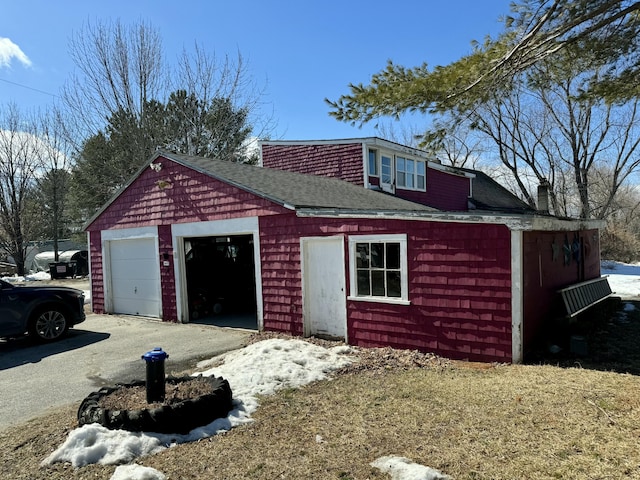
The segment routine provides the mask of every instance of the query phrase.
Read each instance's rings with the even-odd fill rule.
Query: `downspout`
[[[511,230],[511,291],[512,304],[511,308],[512,324],[512,363],[519,364],[523,362],[523,321],[524,299],[523,257],[523,231],[519,230]]]

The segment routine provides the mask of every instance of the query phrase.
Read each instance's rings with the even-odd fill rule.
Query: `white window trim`
[[[349,246],[349,256],[350,294],[348,299],[354,301],[361,301],[391,304],[410,305],[408,297],[408,273],[407,250],[407,238],[406,234],[385,234],[383,235],[361,235],[349,236],[348,242]],[[400,265],[401,287],[401,297],[358,296],[357,291],[356,244],[365,242],[373,243],[392,242],[400,243]]]
[[[365,166],[367,174],[367,178],[379,178],[380,186],[384,185],[391,185],[392,194],[396,188],[407,191],[426,192],[427,188],[427,178],[429,163],[426,159],[417,158],[410,155],[397,153],[392,151],[379,148],[364,147]],[[414,173],[412,174],[414,179],[414,187],[402,186],[398,184],[398,157],[414,162]],[[382,157],[390,158],[391,162],[390,169],[391,167],[390,175],[391,179],[390,183],[383,181],[383,172]],[[376,151],[376,162],[378,170],[378,174],[373,174],[369,167],[369,151]],[[424,167],[424,188],[417,187],[417,176],[418,178],[417,167],[420,162]]]

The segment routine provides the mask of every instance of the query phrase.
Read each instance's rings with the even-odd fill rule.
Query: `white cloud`
[[[51,141],[45,136],[39,136],[26,132],[6,130],[0,128],[0,146],[4,147],[13,144],[17,152],[19,146],[20,153],[16,154],[14,161],[17,165],[21,163],[25,166],[33,166],[37,163],[30,160],[26,160],[28,157],[41,159],[44,163],[44,167],[35,170],[35,174],[39,176],[47,170],[54,167],[59,168],[68,168],[70,165],[70,159],[61,151],[56,146],[57,139],[51,139]],[[0,152],[0,161],[7,161],[6,155]],[[9,151],[9,148],[0,148],[1,151]]]
[[[8,38],[0,37],[0,68],[5,67],[9,67],[13,58],[17,59],[20,62],[25,66],[31,66],[31,61],[24,53],[19,46],[14,43]]]

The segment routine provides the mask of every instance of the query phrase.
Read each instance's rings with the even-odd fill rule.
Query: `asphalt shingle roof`
[[[303,208],[331,209],[369,211],[406,211],[437,212],[434,208],[404,200],[382,192],[370,190],[341,180],[325,177],[302,174],[207,158],[168,153],[162,153],[161,155],[203,173],[284,205],[289,205],[298,209]]]
[[[471,201],[477,209],[519,213],[531,213],[535,211],[530,206],[483,172],[475,170],[461,168],[460,170],[474,174]]]

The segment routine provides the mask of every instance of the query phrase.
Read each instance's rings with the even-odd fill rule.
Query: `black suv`
[[[70,327],[85,320],[84,305],[84,293],[80,290],[66,287],[45,285],[41,286],[19,286],[0,280],[0,337],[10,337],[22,335],[26,333],[38,340],[46,342],[58,339],[64,335]]]

